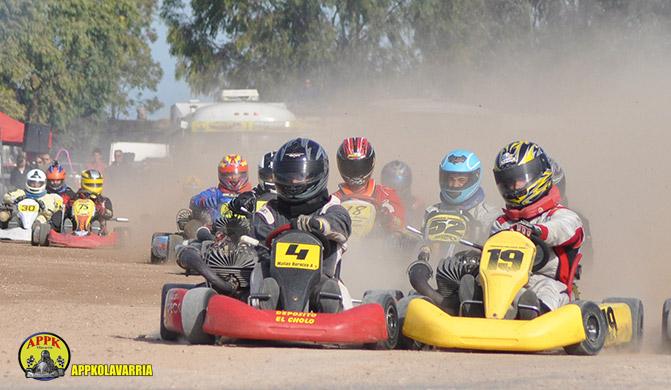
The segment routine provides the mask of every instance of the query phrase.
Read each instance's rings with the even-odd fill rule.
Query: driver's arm
[[[333,204],[323,209],[323,213],[315,217],[322,220],[327,223],[327,227],[324,231],[326,238],[341,244],[346,242],[350,235],[352,222],[349,214],[345,208],[338,204]]]
[[[540,228],[541,234],[540,236],[550,247],[570,245],[578,246],[582,243],[583,237],[583,224],[578,215],[574,212],[568,209],[562,208],[553,213],[548,221],[535,225]]]
[[[16,190],[6,193],[3,197],[3,203],[11,205],[12,204],[19,198],[23,196],[25,196],[25,191],[24,191],[20,189],[16,189]]]

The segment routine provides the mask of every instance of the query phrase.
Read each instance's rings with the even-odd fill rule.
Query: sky
[[[156,14],[153,25],[158,35],[158,39],[151,46],[153,58],[160,63],[163,70],[163,77],[158,86],[157,95],[159,99],[164,104],[163,108],[150,115],[150,119],[160,119],[169,118],[171,105],[177,102],[181,102],[188,101],[191,97],[190,89],[185,81],[175,79],[175,71],[176,59],[169,54],[169,45],[166,41],[167,37],[167,27]]]

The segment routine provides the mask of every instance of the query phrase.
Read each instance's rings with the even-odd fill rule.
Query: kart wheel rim
[[[386,311],[386,320],[388,331],[388,335],[389,339],[395,338],[398,333],[398,325],[396,309],[392,306],[389,306]]]
[[[588,317],[585,326],[586,335],[588,340],[592,343],[596,343],[599,337],[600,331],[599,322],[597,317],[592,315]]]

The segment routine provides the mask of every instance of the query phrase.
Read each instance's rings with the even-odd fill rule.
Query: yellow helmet
[[[93,169],[89,169],[81,172],[81,183],[80,181],[81,188],[93,194],[98,195],[102,194],[103,190],[103,182],[104,184],[103,175],[97,170]]]
[[[509,144],[498,152],[493,171],[498,188],[508,208],[523,208],[536,202],[549,193],[553,184],[552,179],[553,175],[550,160],[541,147],[532,142],[518,141]]]

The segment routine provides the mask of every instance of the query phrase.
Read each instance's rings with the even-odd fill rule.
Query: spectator
[[[101,173],[104,177],[104,173],[106,166],[105,162],[104,162],[102,153],[100,149],[101,148],[95,148],[92,153],[92,160],[87,165],[87,169],[94,169]]]
[[[124,155],[122,150],[118,149],[114,151],[114,160],[110,166],[111,167],[118,167],[122,165],[124,165]]]
[[[36,155],[35,159],[31,164],[29,168],[32,169],[39,169],[45,172],[51,164],[52,161],[50,156],[49,153],[43,153]]]
[[[26,173],[28,169],[28,166],[25,154],[20,152],[17,157],[17,161],[16,166],[10,173],[10,183],[11,187],[16,188],[23,188],[25,181]]]

